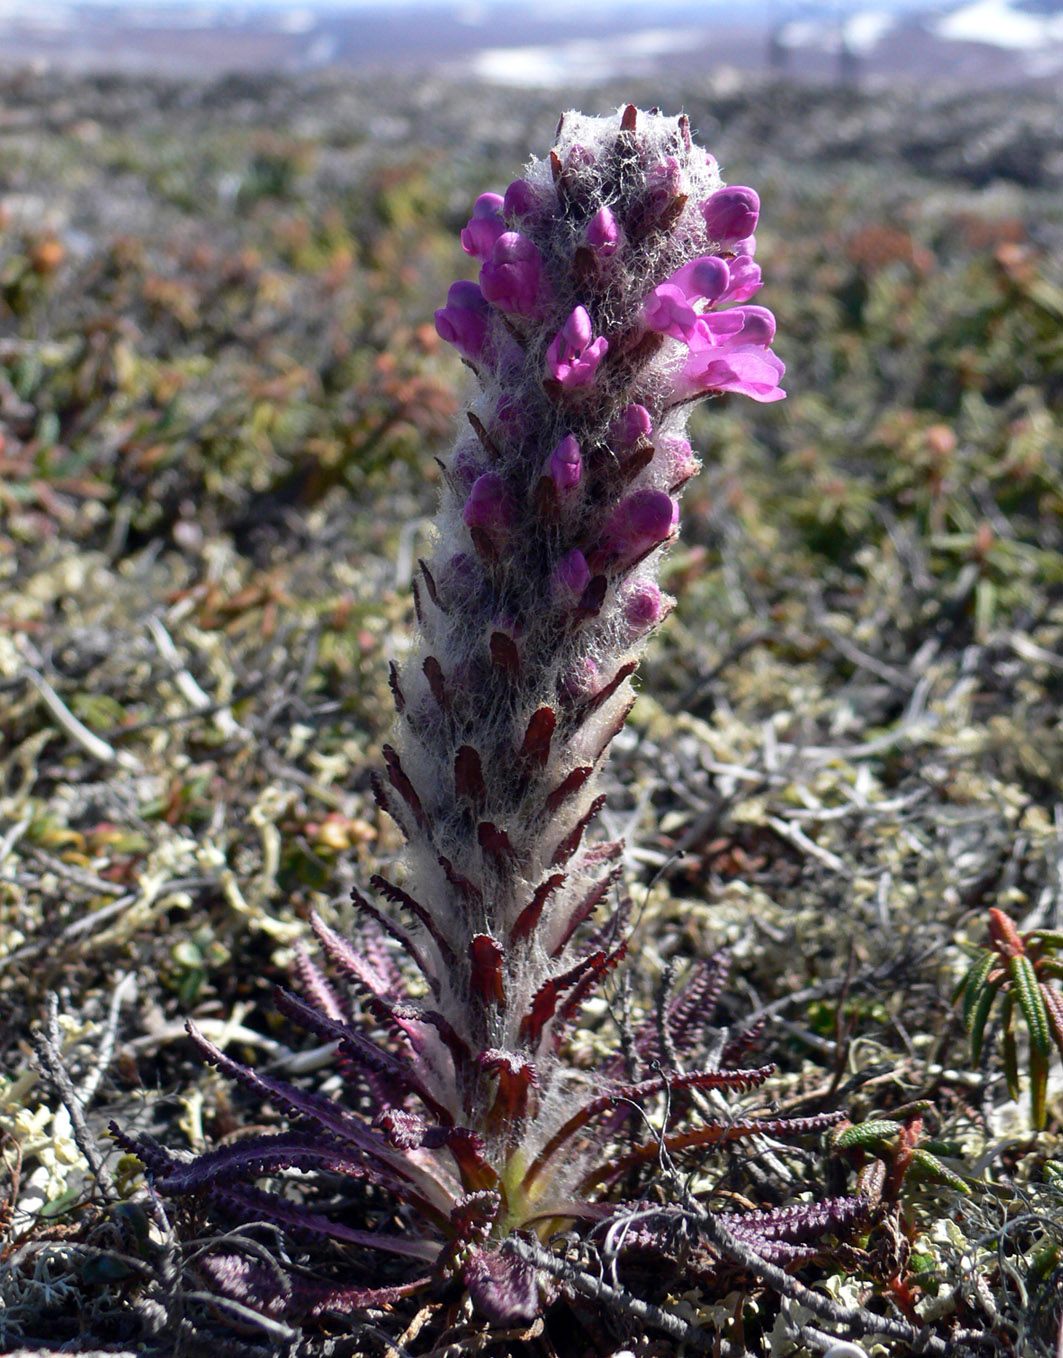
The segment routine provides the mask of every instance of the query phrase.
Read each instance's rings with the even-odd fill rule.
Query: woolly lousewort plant
[[[215,1260],[216,1279],[237,1295],[302,1314],[383,1304],[423,1288],[459,1281],[488,1320],[513,1323],[536,1315],[550,1283],[508,1243],[518,1234],[544,1245],[559,1231],[609,1220],[665,1154],[756,1135],[815,1131],[837,1119],[716,1118],[697,1091],[745,1091],[762,1084],[772,1069],[681,1068],[710,1017],[720,972],[708,965],[629,1044],[629,1054],[593,1074],[565,1064],[565,1042],[586,1000],[626,950],[618,897],[620,843],[591,842],[603,762],[633,703],[631,679],[647,639],[672,605],[655,580],[661,554],[677,535],[678,494],[699,468],[683,430],[694,402],[727,391],[770,402],[783,397],[771,312],[747,304],[761,283],[753,257],[758,198],[750,188],[723,187],[715,160],[692,142],[687,121],[626,108],[610,119],[564,115],[554,149],[501,194],[482,194],[460,239],[480,277],[454,284],[435,324],[477,375],[480,392],[444,471],[434,545],[414,584],[419,636],[405,665],[390,675],[398,718],[376,794],[407,840],[403,882],[372,878],[373,898],[354,893],[363,928],[350,942],[315,918],[312,924],[339,985],[303,952],[296,993],[278,991],[275,1005],[290,1022],[334,1047],[347,1099],[316,1094],[235,1062],[189,1026],[208,1062],[287,1116],[291,1130],[243,1139],[187,1162],[117,1132],[167,1196],[198,1196],[230,1214],[411,1261],[408,1280],[368,1286],[365,1254],[351,1283],[295,1283],[281,1300],[273,1271],[232,1254]],[[849,1220],[859,1208],[846,1199],[727,1220],[773,1261],[809,1257],[814,1237]],[[371,1185],[355,1216],[336,1208],[335,1184],[345,1178]],[[675,1127],[693,1105],[707,1112],[695,1126]],[[629,1237],[644,1252],[651,1242],[645,1225]],[[315,1198],[308,1170],[326,1184]],[[393,1204],[381,1218],[381,1188]]]

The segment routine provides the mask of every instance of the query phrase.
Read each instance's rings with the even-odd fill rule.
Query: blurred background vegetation
[[[190,1013],[213,1038],[279,1061],[290,1057],[268,1007],[311,907],[345,923],[345,889],[398,855],[397,834],[374,808],[368,780],[390,721],[386,668],[410,635],[409,572],[433,511],[437,467],[459,418],[464,373],[430,322],[451,278],[472,273],[456,241],[477,192],[504,188],[530,153],[546,150],[561,106],[608,112],[624,100],[684,109],[730,180],[762,192],[762,301],[776,312],[790,398],[777,407],[713,401],[692,425],[705,470],[686,493],[682,537],[664,572],[679,605],[642,668],[642,695],[613,761],[610,819],[629,835],[629,873],[638,915],[630,1002],[647,1005],[664,970],[727,943],[736,955],[732,1017],[771,1014],[764,1055],[781,1065],[772,1094],[783,1105],[849,1106],[854,1120],[927,1098],[969,1193],[938,1187],[903,1203],[905,1305],[939,1331],[978,1330],[998,1352],[1055,1354],[1063,1294],[1063,1090],[1055,1067],[1041,1136],[1007,1088],[995,1042],[972,1068],[950,997],[995,906],[1026,927],[1063,927],[1063,182],[1058,99],[1031,91],[942,96],[759,84],[549,93],[335,78],[230,77],[206,85],[35,74],[0,78],[0,1148],[8,1172],[0,1178],[0,1341],[155,1345],[145,1298],[158,1259],[139,1222],[100,1203],[59,1095],[35,1065],[28,1037],[55,991],[64,1054],[98,1133],[114,1115],[181,1147],[232,1134],[257,1111],[193,1061],[180,1025]],[[795,1352],[778,1299],[747,1304],[748,1352]],[[602,1008],[574,1054],[587,1062],[616,1034]],[[886,1311],[873,1268],[855,1265],[844,1286]],[[793,1171],[812,1193],[844,1181],[839,1165]],[[111,1155],[121,1197],[140,1181]]]

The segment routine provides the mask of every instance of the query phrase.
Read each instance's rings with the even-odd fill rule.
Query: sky
[[[311,8],[335,10],[445,8],[468,12],[471,18],[479,12],[511,7],[515,0],[302,0]],[[841,14],[849,11],[871,9],[892,11],[915,8],[937,8],[944,0],[847,0],[762,0],[763,4],[781,13],[803,10]],[[294,0],[71,0],[71,3],[121,8],[216,9],[291,8]],[[710,8],[734,8],[734,0],[666,0],[668,10],[688,9],[694,14]],[[29,16],[41,9],[41,0],[0,0],[0,16]],[[533,4],[539,14],[572,13],[572,0],[516,0],[521,6]],[[579,0],[580,11],[637,8],[633,0]],[[645,18],[652,18],[652,10],[644,10]]]

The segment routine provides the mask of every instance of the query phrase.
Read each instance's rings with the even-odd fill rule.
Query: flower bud
[[[759,214],[760,202],[759,197],[753,189],[741,186],[728,186],[713,193],[701,206],[708,236],[724,244],[736,242],[751,235],[755,230]]]
[[[659,441],[657,455],[660,459],[664,474],[666,488],[673,493],[700,470],[700,463],[694,455],[689,440],[679,436],[667,436]]]
[[[595,661],[585,655],[576,658],[569,669],[561,675],[558,687],[563,696],[571,701],[578,701],[592,696],[601,689],[602,681],[600,668]]]
[[[608,206],[603,206],[588,223],[586,231],[586,245],[592,249],[599,259],[607,259],[614,255],[618,249],[620,238],[620,230],[614,215]]]
[[[582,596],[591,578],[591,573],[584,554],[577,548],[573,548],[562,557],[554,569],[551,582],[553,595],[560,603],[571,604],[577,602]]]
[[[503,201],[503,215],[508,219],[535,219],[542,213],[543,204],[540,196],[527,180],[517,179],[508,186]]]
[[[463,357],[474,363],[482,359],[490,312],[489,307],[480,289],[474,282],[459,281],[452,284],[448,291],[446,307],[435,310],[435,327],[441,338],[454,346]]]
[[[627,643],[635,641],[658,623],[665,614],[665,603],[660,589],[654,581],[644,578],[623,591],[621,601],[622,629]]]
[[[559,494],[563,495],[578,486],[582,472],[582,459],[579,444],[575,437],[570,434],[561,441],[547,460],[543,473],[551,478]]]
[[[650,415],[644,406],[635,404],[627,407],[615,417],[609,429],[609,440],[614,452],[620,454],[633,448],[641,439],[648,438],[652,432],[652,423]]]
[[[542,311],[542,264],[539,252],[533,243],[518,232],[503,232],[494,242],[490,260],[483,264],[480,274],[480,283],[485,299],[505,311],[532,319],[539,317]]]
[[[655,489],[640,489],[620,504],[608,520],[599,546],[590,563],[592,571],[602,565],[622,566],[633,563],[670,537],[678,522],[678,504],[666,492]]]
[[[504,199],[496,193],[484,193],[479,196],[475,202],[472,216],[460,236],[462,248],[468,254],[484,261],[490,258],[496,240],[506,230],[501,214]]]
[[[647,172],[648,192],[646,202],[648,216],[653,218],[670,208],[682,191],[682,172],[678,160],[673,157],[667,157]]]
[[[437,572],[436,583],[440,599],[445,607],[450,608],[463,605],[468,606],[478,593],[484,578],[480,569],[473,557],[464,552],[458,552],[449,557]]]
[[[507,539],[515,518],[514,506],[507,487],[498,473],[488,472],[479,477],[473,485],[463,510],[462,517],[467,527],[481,529],[496,542]]]
[[[474,483],[485,470],[483,449],[477,440],[468,439],[459,444],[453,454],[447,467],[447,471],[454,488],[466,493],[471,489]]]

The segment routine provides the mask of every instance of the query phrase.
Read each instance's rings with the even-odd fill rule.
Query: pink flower
[[[550,375],[566,389],[581,388],[592,384],[597,369],[608,348],[608,342],[603,336],[593,340],[591,322],[585,307],[577,306],[562,328],[555,336],[547,350],[547,364]]]
[[[480,273],[480,286],[487,301],[509,312],[532,319],[542,315],[542,262],[539,252],[533,243],[518,232],[504,232],[495,239],[490,259],[484,263]]]
[[[738,392],[764,404],[785,398],[786,393],[777,385],[785,371],[784,363],[769,350],[749,348],[738,350],[724,349],[714,356],[711,351],[701,354],[692,354],[676,388],[676,394],[682,398],[707,395],[713,392]]]
[[[435,311],[435,327],[441,338],[454,346],[463,357],[474,363],[482,360],[490,309],[479,287],[473,282],[457,281],[449,287],[446,306]]]
[[[731,347],[755,345],[767,348],[774,340],[776,325],[773,313],[765,307],[755,306],[738,307],[700,317],[689,342],[691,354],[711,347],[718,347],[725,344]]]
[[[698,314],[691,303],[703,300],[709,307],[727,294],[731,281],[729,266],[722,258],[715,256],[704,256],[688,263],[651,291],[644,305],[643,318],[649,328],[678,340],[688,340],[697,322]]]
[[[751,306],[714,314],[700,318],[690,341],[689,355],[673,387],[673,395],[682,400],[717,391],[736,391],[761,402],[772,402],[783,398],[785,393],[777,384],[785,370],[784,364],[768,348],[775,334],[775,317],[765,307]]]

